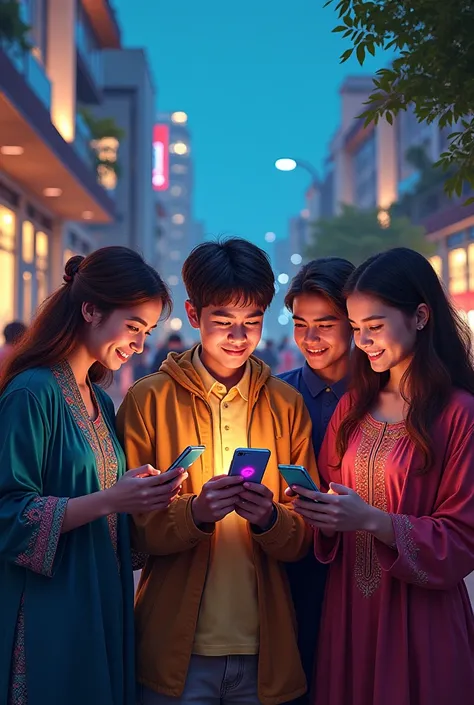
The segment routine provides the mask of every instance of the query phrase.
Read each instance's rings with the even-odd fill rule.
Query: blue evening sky
[[[301,170],[290,173],[277,172],[272,164],[279,156],[294,156],[311,161],[318,168],[322,167],[328,142],[339,122],[339,86],[346,75],[371,72],[382,65],[382,56],[360,68],[356,60],[340,66],[339,55],[348,45],[330,30],[339,23],[332,7],[323,8],[323,0],[167,0],[114,0],[122,28],[125,46],[146,46],[157,90],[157,108],[164,111],[185,110],[189,116],[195,171],[195,215],[204,220],[207,234],[238,234],[262,245],[265,232],[274,231],[280,239],[286,236],[288,219],[304,207],[304,193],[309,177]]]

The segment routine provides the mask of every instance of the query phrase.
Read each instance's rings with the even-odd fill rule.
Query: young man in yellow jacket
[[[278,473],[278,463],[302,464],[318,480],[311,440],[311,421],[300,394],[286,383],[272,376],[268,367],[252,355],[261,337],[264,313],[274,296],[274,276],[266,254],[252,243],[235,237],[221,242],[206,242],[194,249],[183,266],[183,277],[189,298],[185,305],[190,324],[200,332],[201,343],[183,354],[171,353],[158,372],[136,383],[128,393],[118,415],[118,425],[131,468],[148,463],[165,471],[187,445],[205,445],[206,452],[189,469],[180,496],[164,511],[134,517],[134,547],[149,555],[138,589],[136,607],[137,666],[140,695],[142,705],[232,705],[280,705],[306,692],[306,682],[298,652],[294,613],[283,563],[300,559],[309,550],[311,535],[301,518],[293,512],[284,494],[286,484]],[[236,447],[267,448],[272,452],[262,485],[226,475]]]

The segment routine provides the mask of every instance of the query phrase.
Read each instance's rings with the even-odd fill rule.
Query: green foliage
[[[351,41],[353,46],[342,53],[341,62],[347,61],[354,51],[361,66],[368,53],[373,56],[377,50],[391,50],[397,53],[391,67],[378,70],[374,79],[374,89],[367,103],[367,108],[362,116],[368,124],[384,117],[390,124],[398,113],[411,105],[418,120],[430,123],[438,120],[440,127],[453,126],[448,147],[435,165],[449,173],[445,186],[447,193],[461,195],[464,181],[474,188],[474,118],[472,114],[474,102],[474,3],[470,0],[327,0],[326,5],[336,4],[336,11],[342,23],[333,30]]]
[[[8,47],[18,47],[21,51],[26,52],[31,49],[31,45],[27,38],[30,28],[21,18],[20,7],[17,0],[0,0],[0,45],[4,44]]]
[[[100,140],[107,137],[116,139],[120,142],[125,136],[125,131],[115,123],[114,119],[109,117],[103,118],[97,118],[88,110],[82,107],[78,111],[89,129],[93,140]]]
[[[321,220],[314,225],[310,243],[306,252],[306,257],[310,259],[327,256],[338,256],[347,258],[356,265],[360,264],[373,254],[395,247],[403,246],[416,250],[426,256],[434,254],[434,247],[425,239],[423,228],[413,225],[406,217],[391,218],[389,227],[382,227],[379,222],[379,214],[377,210],[360,210],[353,206],[344,205],[341,214],[333,218]]]

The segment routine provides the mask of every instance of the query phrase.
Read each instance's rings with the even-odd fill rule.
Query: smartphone
[[[187,469],[200,457],[205,450],[205,446],[199,445],[201,446],[188,446],[178,457],[165,472],[169,472],[179,467]]]
[[[278,467],[280,473],[287,483],[290,488],[295,485],[297,485],[311,491],[320,492],[320,490],[312,479],[307,471],[303,466],[287,465],[280,464]],[[304,499],[308,499],[307,497],[303,497]]]
[[[257,448],[237,448],[234,453],[229,472],[229,476],[235,476],[239,475],[249,482],[261,483],[271,454],[270,450]]]

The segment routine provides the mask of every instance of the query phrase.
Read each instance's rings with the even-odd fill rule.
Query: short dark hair
[[[9,345],[15,345],[27,331],[27,326],[23,322],[19,321],[13,321],[5,326],[3,333],[5,339],[5,343]]]
[[[322,295],[327,299],[342,313],[346,314],[347,312],[344,290],[347,281],[355,268],[353,264],[345,259],[337,257],[326,257],[313,260],[303,266],[292,280],[285,298],[285,305],[292,312],[295,297],[300,295],[309,294]]]
[[[224,305],[237,301],[245,307],[254,304],[264,310],[268,308],[274,296],[275,290],[275,279],[268,256],[265,252],[254,244],[242,238],[232,237],[215,241],[204,242],[194,248],[183,264],[182,275],[189,299],[199,315],[204,307],[211,305]]]

